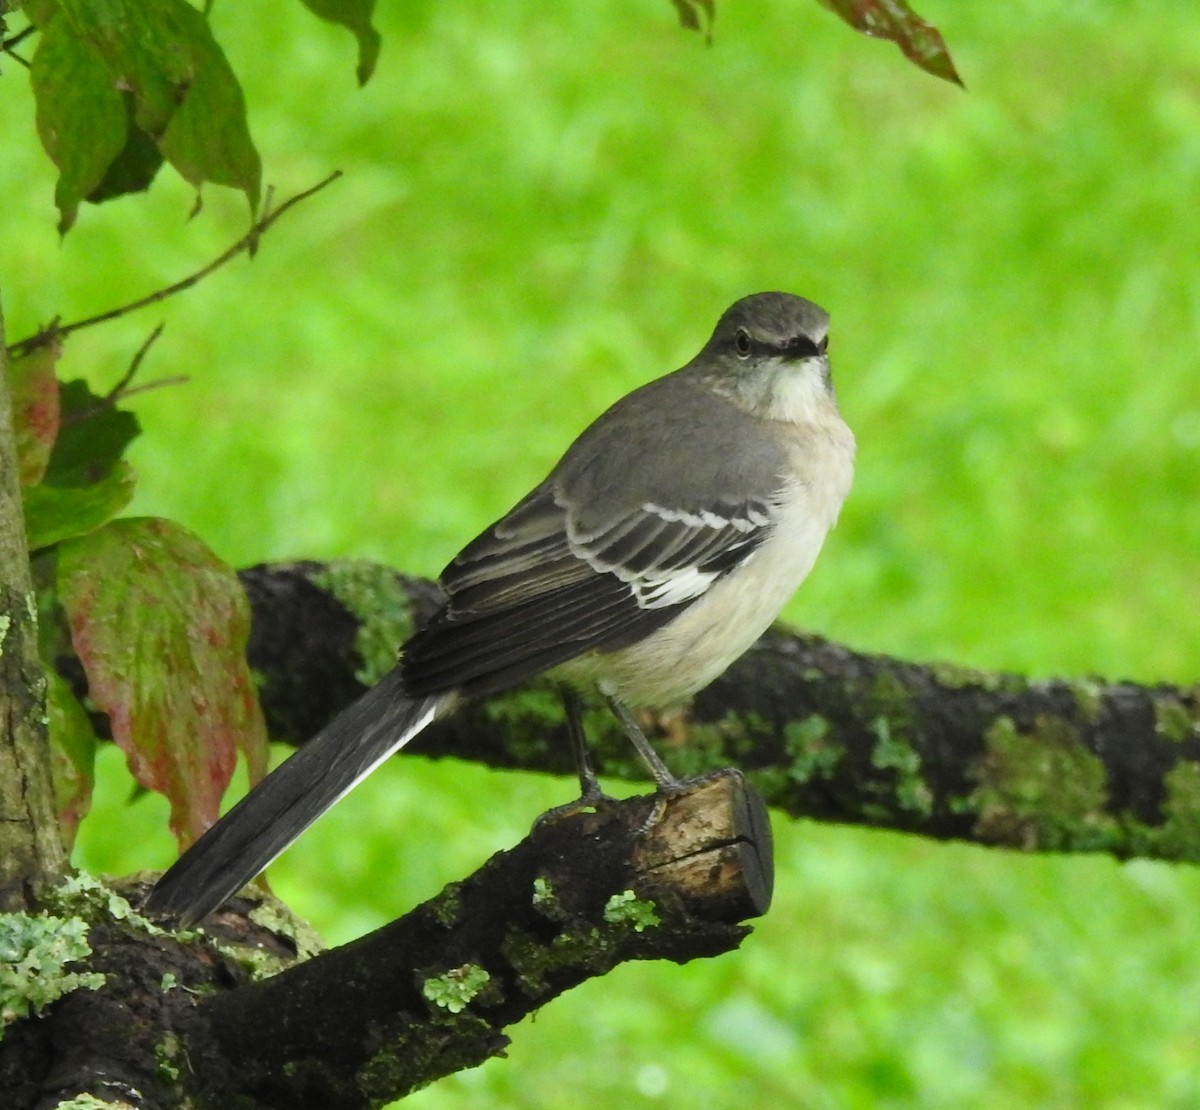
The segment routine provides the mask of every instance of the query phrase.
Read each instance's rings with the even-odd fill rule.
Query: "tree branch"
[[[653,798],[633,798],[539,823],[521,844],[492,858],[479,871],[376,933],[296,964],[297,953],[309,947],[272,898],[247,894],[206,920],[204,933],[163,934],[97,884],[54,892],[49,908],[88,923],[93,954],[87,969],[105,976],[97,989],[68,992],[43,1018],[16,1023],[0,1043],[0,1086],[13,1110],[31,1110],[89,1094],[145,1109],[182,1105],[287,1107],[291,1110],[354,1110],[377,1105],[501,1052],[508,1042],[504,1030],[566,990],[629,959],[666,959],[682,962],[731,950],[750,932],[742,920],[765,912],[771,893],[770,831],[763,804],[736,771],[701,780],[667,802],[647,829]],[[135,899],[146,885],[129,881]]]
[[[771,804],[795,816],[866,825],[1028,850],[1089,851],[1200,861],[1200,686],[1141,685],[1090,678],[1036,680],[942,664],[917,664],[860,652],[778,626],[685,710],[652,720],[660,749],[677,773],[694,774],[733,764],[745,771]],[[254,610],[250,662],[264,677],[262,695],[272,735],[299,743],[392,664],[394,649],[438,602],[437,586],[372,564],[299,564],[254,567],[242,574]],[[571,772],[559,701],[548,685],[537,685],[468,708],[416,740],[414,751],[482,760],[493,766]],[[643,773],[609,714],[599,709],[587,718],[599,768],[606,775],[641,779]]]
[[[916,664],[856,650],[778,625],[726,673],[681,710],[647,719],[652,738],[677,775],[699,774],[733,765],[743,770],[771,805],[795,817],[876,827],[1022,850],[1085,851],[1200,862],[1200,687],[1110,682],[1094,677],[1039,680],[940,663]],[[253,609],[249,653],[272,737],[295,744],[310,736],[395,663],[395,650],[438,604],[437,585],[365,561],[261,565],[240,573]],[[503,768],[574,772],[558,691],[545,681],[463,709],[420,735],[408,750],[436,758],[446,754]],[[596,704],[585,715],[597,769],[605,776],[644,781],[645,772],[606,707]],[[58,665],[81,692],[85,687],[77,662],[67,658]]]
[[[670,959],[680,963],[734,949],[749,930],[736,922],[763,911],[769,894],[769,838],[761,811],[748,804],[744,780],[734,772],[701,783],[694,792],[671,799],[661,820],[644,837],[640,832],[652,806],[646,797],[618,803],[600,813],[582,812],[538,825],[521,845],[493,857],[480,871],[386,928],[262,982],[207,997],[198,1006],[221,1066],[204,1070],[218,1081],[208,1094],[215,1104],[230,1105],[247,1096],[257,1105],[287,1106],[299,1110],[341,1110],[376,1105],[502,1052],[509,1040],[501,1032],[564,991],[629,959]]]
[[[61,325],[56,319],[33,335],[14,343],[8,349],[10,354],[21,355],[82,329],[100,324],[162,301],[193,286],[243,252],[254,255],[263,234],[290,209],[322,190],[342,176],[341,171],[335,171],[314,185],[289,198],[276,208],[271,208],[271,194],[269,190],[263,210],[247,232],[212,261],[186,277],[139,299],[80,320]]]

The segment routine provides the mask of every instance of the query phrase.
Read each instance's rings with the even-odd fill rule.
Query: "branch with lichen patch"
[[[648,721],[658,748],[679,775],[733,765],[744,770],[772,805],[793,815],[1027,850],[1086,851],[1200,861],[1200,687],[1146,686],[1090,678],[1039,680],[942,664],[917,664],[855,650],[778,626],[684,710]],[[296,743],[313,733],[394,662],[394,645],[399,645],[439,602],[436,586],[374,563],[264,565],[241,573],[254,610],[250,649],[272,735]],[[498,767],[573,772],[558,693],[544,681],[467,708],[417,738],[411,751],[473,759]],[[602,775],[638,779],[645,775],[608,710],[598,704],[587,712],[588,731]]]
[[[625,799],[595,811],[579,809],[538,824],[526,839],[396,922],[345,947],[323,952],[310,930],[271,897],[252,887],[194,929],[170,934],[132,907],[146,895],[146,878],[134,876],[113,887],[79,876],[48,892],[45,905],[54,918],[12,918],[8,946],[31,955],[14,964],[0,1045],[0,1085],[12,1110],[101,1095],[146,1106],[286,1106],[295,1110],[358,1110],[383,1103],[503,1050],[506,1028],[573,986],[631,959],[692,960],[732,950],[750,931],[741,922],[766,911],[772,887],[771,837],[764,804],[736,771],[699,780],[660,807],[653,797]],[[54,1000],[41,1017],[26,1016]]]
[[[645,829],[654,799],[637,798],[540,822],[525,840],[403,918],[361,939],[263,980],[201,997],[185,1049],[210,1105],[283,1106],[311,1110],[374,1106],[502,1052],[508,1041],[503,1031],[561,993],[632,958],[684,962],[734,949],[749,930],[739,922],[765,911],[771,893],[770,835],[763,808],[741,776],[732,772],[708,778],[667,802],[651,828]],[[215,916],[207,926],[214,930],[238,923],[239,903]]]

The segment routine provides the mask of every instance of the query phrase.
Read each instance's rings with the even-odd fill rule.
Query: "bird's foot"
[[[670,803],[679,796],[693,792],[708,783],[729,774],[729,770],[719,769],[683,779],[671,776],[667,779],[658,779],[650,810],[638,830],[638,835],[644,835],[652,831],[662,819]]]
[[[532,828],[537,829],[547,824],[585,812],[599,812],[616,803],[616,799],[604,793],[594,779],[582,792],[579,797],[569,802],[551,808],[536,818]]]

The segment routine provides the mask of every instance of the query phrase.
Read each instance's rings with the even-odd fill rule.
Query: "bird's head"
[[[829,316],[821,307],[801,297],[780,292],[766,292],[748,296],[734,303],[721,317],[711,338],[692,364],[712,385],[740,406],[765,417],[792,422],[812,421],[835,404],[827,356]]]

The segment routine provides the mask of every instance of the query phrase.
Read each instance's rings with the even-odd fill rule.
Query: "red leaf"
[[[245,656],[250,611],[236,575],[195,536],[172,522],[151,518],[117,520],[90,534],[62,543],[58,558],[58,588],[71,631],[73,646],[87,673],[90,697],[110,718],[113,737],[126,754],[132,774],[140,783],[165,795],[171,803],[171,828],[183,847],[214,823],[240,749],[246,755],[252,782],[264,775],[267,755],[265,726]]]
[[[55,374],[55,366],[61,353],[61,342],[55,341],[9,360],[8,371],[10,382],[20,484],[30,486],[39,482],[45,473],[60,426],[59,386]]]
[[[912,62],[930,74],[957,84],[962,85],[941,33],[935,27],[919,17],[904,0],[819,0],[822,4],[837,14],[853,27],[865,34],[895,42]]]

